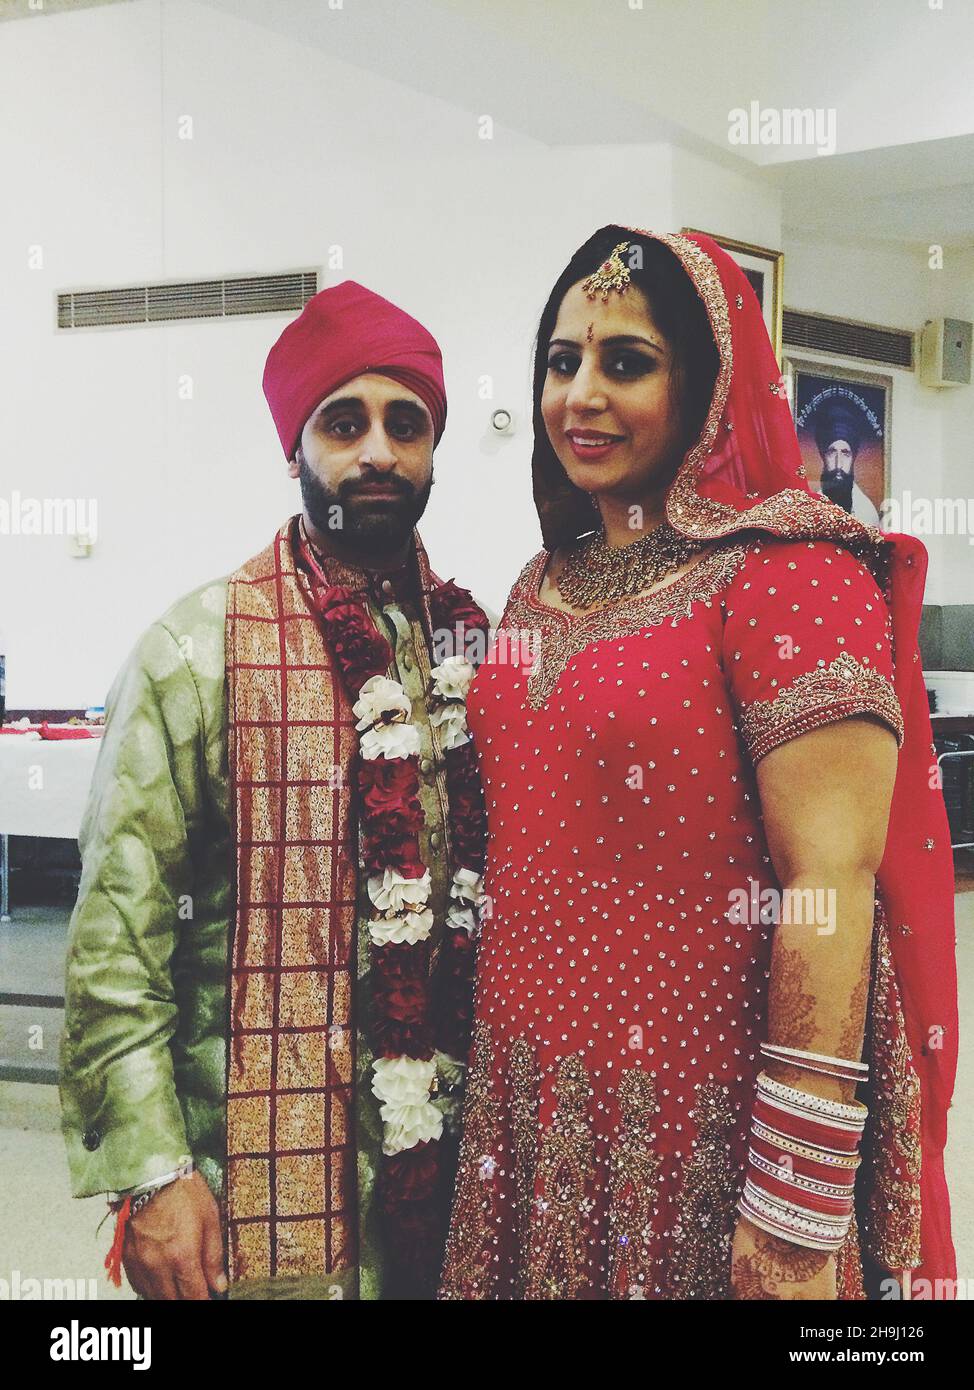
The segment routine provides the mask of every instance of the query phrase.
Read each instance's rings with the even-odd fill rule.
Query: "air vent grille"
[[[914,369],[914,334],[907,331],[854,322],[785,308],[783,312],[783,340],[786,347],[811,349],[885,365],[910,369]]]
[[[140,286],[65,292],[58,294],[57,319],[59,329],[73,329],[232,317],[300,310],[318,290],[318,273],[315,269],[269,275],[198,281],[161,283]]]

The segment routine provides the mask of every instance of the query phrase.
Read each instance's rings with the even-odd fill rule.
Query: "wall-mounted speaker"
[[[921,334],[920,379],[923,384],[939,388],[971,384],[972,326],[971,322],[948,318],[929,321],[925,324]]]

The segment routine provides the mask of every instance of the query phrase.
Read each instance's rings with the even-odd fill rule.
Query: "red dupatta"
[[[895,687],[905,724],[884,855],[876,888],[888,919],[889,943],[908,1044],[920,1086],[920,1211],[919,1254],[895,1262],[914,1267],[914,1281],[956,1279],[943,1160],[948,1112],[955,1078],[958,1044],[952,854],[917,643],[927,561],[926,549],[917,538],[872,529],[812,491],[806,480],[787,393],[756,296],[739,265],[709,237],[609,227],[605,231],[663,242],[677,258],[703,300],[720,357],[713,399],[701,433],[684,458],[666,498],[667,519],[676,530],[704,545],[747,530],[793,539],[827,538],[851,547],[872,567],[886,594],[893,624]],[[534,494],[548,550],[593,529],[590,496],[571,484],[542,431],[533,456]],[[899,1172],[900,1151],[887,1156],[892,1171]]]

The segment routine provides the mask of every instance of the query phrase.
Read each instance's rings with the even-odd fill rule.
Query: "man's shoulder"
[[[225,627],[228,581],[222,578],[204,584],[179,598],[145,630],[136,648],[136,659],[155,683],[177,674],[179,669],[188,669],[198,689],[207,685],[222,687],[225,675]]]
[[[156,622],[172,633],[182,633],[191,627],[218,627],[221,631],[225,623],[229,578],[225,576],[206,583],[177,599],[161,616]]]

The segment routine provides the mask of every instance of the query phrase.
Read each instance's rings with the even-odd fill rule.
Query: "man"
[[[271,348],[262,383],[293,478],[300,479],[304,513],[286,522],[271,545],[225,581],[208,585],[179,602],[144,635],[110,694],[105,737],[81,838],[84,869],[69,945],[62,1079],[63,1118],[74,1194],[116,1193],[116,1240],[106,1266],[124,1266],[134,1289],[148,1298],[291,1297],[328,1299],[430,1296],[435,1287],[451,1180],[449,1139],[467,1037],[473,940],[483,864],[483,811],[462,703],[472,670],[461,651],[442,659],[444,633],[487,625],[467,593],[433,577],[415,527],[431,493],[433,456],[447,410],[437,342],[415,319],[352,281],[318,293]]]
[[[815,429],[816,443],[823,461],[823,468],[820,483],[823,494],[832,502],[868,525],[879,526],[879,512],[855,480],[854,467],[862,442],[862,423],[851,410],[840,403],[820,410]]]

